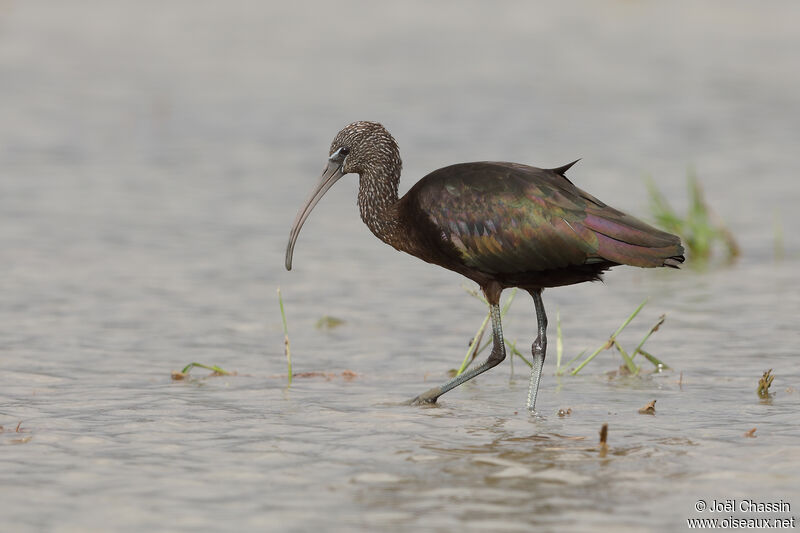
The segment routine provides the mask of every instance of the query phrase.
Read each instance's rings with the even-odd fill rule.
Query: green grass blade
[[[569,375],[576,375],[592,360],[602,351],[610,347],[608,343],[606,343],[599,347],[591,354],[577,367]]]
[[[647,359],[655,366],[662,369],[669,369],[671,368],[656,357],[641,348],[636,351],[643,355]]]
[[[514,354],[515,355],[522,359],[528,367],[532,367],[532,362],[527,359],[516,347],[516,342],[512,343],[506,339],[504,339],[506,345],[508,346],[513,358]]]
[[[579,359],[585,354],[587,350],[585,349],[578,354],[565,364],[565,367],[568,367],[573,363]]]
[[[637,375],[639,368],[634,364],[632,359],[622,347],[615,339],[614,342],[614,346],[616,347],[623,359],[627,368],[632,375]]]
[[[616,338],[622,331],[638,314],[648,301],[647,297],[631,314],[615,332],[611,337],[612,340],[616,339]]]
[[[661,315],[657,321],[650,329],[648,332],[640,342],[632,353],[632,357],[635,357],[637,353],[642,353],[643,356],[645,354],[642,350],[643,346],[652,334],[658,330],[665,320],[665,315]],[[659,361],[659,363],[653,363],[657,366],[659,364],[664,364]]]
[[[480,341],[480,337],[482,337],[491,315],[489,312],[470,343],[468,350],[455,376],[457,376],[463,373],[468,366],[470,362],[474,357],[472,352],[477,349],[477,345]],[[474,355],[477,355],[477,350]]]
[[[654,180],[650,177],[646,182],[650,198],[650,209],[658,224],[668,231],[679,234],[684,234],[684,222],[670,205],[665,197],[656,186]]]
[[[477,299],[481,301],[488,306],[488,302],[482,294],[478,290],[468,287],[465,285],[461,285],[462,289],[469,294]]]
[[[291,386],[293,373],[292,371],[292,367],[289,336],[288,331],[287,322],[284,309],[280,287],[278,287],[277,292],[282,320],[284,335],[285,353],[287,361],[288,373],[288,381],[287,385]]]
[[[578,366],[570,374],[574,376],[602,351],[610,348],[614,345],[616,338],[638,314],[647,302],[649,299],[645,299],[627,318],[622,324],[611,336],[608,341],[599,347]]]
[[[517,288],[513,288],[513,289],[501,311],[501,317],[504,317],[514,299],[515,296],[517,292]]]
[[[483,295],[479,291],[466,286],[462,285],[462,289],[470,295],[474,297],[482,302],[486,305],[489,306],[488,302]],[[501,316],[505,316],[505,315],[514,299],[518,289],[517,288],[513,288],[509,296],[501,310]]]
[[[480,342],[485,332],[488,321],[491,317],[490,311],[489,313],[471,342],[466,355],[457,371],[456,376],[464,372],[471,362],[493,342],[493,334],[483,345]],[[517,288],[514,288],[503,306],[501,310],[501,319],[505,316],[511,305],[517,292]],[[462,287],[467,293],[483,302],[488,307],[488,303],[481,293],[462,284]]]
[[[181,371],[182,375],[188,373],[192,368],[197,367],[206,369],[224,375],[231,375],[232,373],[223,369],[216,365],[206,365],[201,363],[193,362],[185,366]]]

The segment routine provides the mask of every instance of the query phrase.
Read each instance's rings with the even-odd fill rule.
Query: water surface
[[[707,3],[585,2],[562,7],[515,3],[286,4],[256,2],[143,4],[88,2],[5,2],[0,5],[0,320],[0,405],[3,523],[15,531],[378,530],[386,531],[673,530],[685,527],[687,517],[716,517],[693,510],[698,499],[800,502],[797,411],[800,406],[798,249],[797,114],[800,108],[796,3]],[[430,170],[455,162],[488,159],[554,166],[583,157],[570,174],[575,183],[615,206],[647,218],[645,175],[652,175],[679,208],[686,206],[686,168],[695,167],[714,208],[738,236],[744,254],[735,265],[676,271],[614,270],[605,282],[546,291],[551,341],[536,418],[524,411],[528,380],[521,363],[507,364],[443,397],[437,408],[409,408],[399,403],[447,378],[486,310],[463,291],[460,277],[396,252],[375,239],[357,217],[354,179],[343,179],[314,211],[300,237],[291,274],[282,269],[288,226],[324,164],[329,142],[344,124],[362,119],[379,120],[397,137],[404,159],[403,191]],[[662,312],[668,319],[647,345],[674,370],[638,378],[608,378],[620,359],[607,351],[576,377],[555,377],[555,314],[560,311],[567,357],[599,345],[646,296],[651,300],[620,340],[631,349]],[[536,327],[532,301],[520,294],[504,324],[506,335],[528,351]],[[275,291],[284,292],[296,371],[331,374],[297,379],[286,389],[283,338]],[[239,375],[172,382],[169,373],[193,361],[219,365]],[[756,397],[757,378],[770,367],[776,375],[771,402]],[[327,332],[313,326],[325,314],[347,323]],[[609,424],[609,449],[604,456],[596,445],[601,424]],[[656,416],[638,415],[637,408],[656,398]],[[776,224],[782,228],[783,259],[775,258]]]

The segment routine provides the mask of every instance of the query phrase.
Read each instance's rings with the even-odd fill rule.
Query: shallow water
[[[798,318],[800,311],[800,231],[792,216],[800,199],[796,152],[800,86],[796,2],[673,4],[610,2],[559,6],[405,3],[389,6],[342,2],[314,6],[173,2],[168,5],[92,2],[0,2],[0,274],[0,453],[2,523],[15,531],[364,530],[504,531],[553,530],[673,530],[686,527],[686,518],[731,516],[694,510],[697,500],[789,501],[792,512],[733,516],[790,518],[800,504]],[[409,408],[399,403],[447,378],[486,311],[460,288],[460,277],[395,252],[375,239],[357,218],[354,179],[341,181],[318,206],[300,236],[292,273],[282,270],[288,226],[323,165],[330,139],[344,124],[358,119],[381,120],[397,138],[404,156],[404,190],[428,171],[458,161],[496,159],[555,166],[582,156],[570,177],[580,186],[620,209],[647,216],[644,174],[651,174],[677,206],[686,206],[686,168],[696,168],[712,204],[739,238],[744,256],[734,265],[666,272],[617,268],[605,282],[546,291],[551,343],[536,417],[524,412],[528,378],[521,363],[507,364],[443,397],[436,408]],[[631,349],[662,312],[668,319],[646,346],[675,370],[638,378],[608,378],[620,360],[604,352],[577,377],[555,377],[555,313],[560,311],[567,357],[600,344],[645,296],[651,301],[620,338]],[[520,294],[504,324],[507,337],[529,347],[536,326],[532,303]],[[298,378],[286,389],[283,338],[275,290],[283,289],[296,371],[331,375]],[[238,371],[238,376],[171,380],[170,372],[194,360]],[[764,403],[755,394],[758,376],[774,368],[773,399]],[[313,327],[322,315],[341,317],[347,323],[327,332]],[[597,449],[598,430],[609,423],[608,452]],[[774,256],[776,220],[783,232],[783,259]],[[637,409],[656,398],[656,416],[638,415]]]

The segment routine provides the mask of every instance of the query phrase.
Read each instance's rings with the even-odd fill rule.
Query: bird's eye
[[[341,163],[343,162],[346,156],[350,153],[350,149],[346,146],[342,146],[334,151],[330,156],[329,159],[336,162]]]

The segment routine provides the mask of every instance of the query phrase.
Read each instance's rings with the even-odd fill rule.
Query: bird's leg
[[[485,362],[459,375],[440,386],[430,389],[409,402],[413,405],[429,403],[435,403],[440,396],[467,381],[494,367],[505,359],[506,354],[503,337],[499,304],[499,296],[502,289],[498,286],[490,289],[483,288],[490,306],[493,335],[493,347],[491,353]]]
[[[527,407],[530,411],[534,411],[546,352],[547,342],[546,335],[547,319],[541,295],[541,289],[529,291],[533,298],[537,317],[538,329],[537,337],[532,346],[533,362],[531,371]]]

